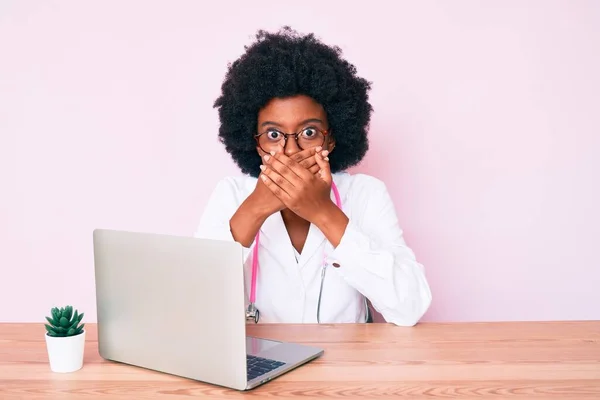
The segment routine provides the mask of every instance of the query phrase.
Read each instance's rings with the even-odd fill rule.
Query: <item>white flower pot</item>
[[[53,372],[65,373],[77,371],[82,368],[85,342],[85,329],[79,335],[67,337],[55,337],[49,336],[46,332],[46,342],[49,359],[50,367]]]

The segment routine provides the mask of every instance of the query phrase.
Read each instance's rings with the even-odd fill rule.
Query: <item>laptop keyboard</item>
[[[248,381],[254,379],[279,367],[285,365],[285,363],[269,359],[254,356],[250,355],[247,355],[247,377]]]

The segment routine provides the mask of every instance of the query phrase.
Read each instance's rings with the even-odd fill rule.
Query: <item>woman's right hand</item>
[[[240,206],[230,220],[230,228],[232,235],[236,241],[247,247],[251,245],[257,232],[268,217],[286,208],[286,207],[272,192],[261,179],[257,179],[257,184],[254,190]],[[314,174],[318,174],[320,168],[315,159],[316,148],[301,151],[289,157]]]
[[[258,179],[256,187],[251,196],[253,196],[253,200],[258,208],[259,215],[265,213],[267,217],[286,208],[286,207],[272,192],[261,179]],[[317,174],[320,168],[315,159],[316,148],[313,148],[301,151],[289,157],[294,161],[297,162],[303,167],[307,169],[313,174]]]

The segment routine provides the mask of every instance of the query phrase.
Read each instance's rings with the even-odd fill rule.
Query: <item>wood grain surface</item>
[[[50,372],[44,338],[43,324],[0,324],[0,399],[165,399],[187,399],[193,396],[221,399],[246,397],[253,398],[291,398],[380,399],[395,398],[428,399],[600,399],[600,321],[567,322],[451,323],[445,324],[423,323],[411,328],[398,327],[388,324],[294,325],[249,325],[249,334],[266,338],[318,345],[325,348],[325,354],[319,359],[248,392],[240,392],[139,368],[106,361],[98,355],[95,324],[86,325],[87,331],[84,367],[75,373],[59,374]]]

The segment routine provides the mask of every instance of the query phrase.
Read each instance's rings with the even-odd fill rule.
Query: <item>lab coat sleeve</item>
[[[397,217],[393,203],[385,186],[381,181],[371,178],[363,190],[355,191],[360,197],[357,203],[361,205],[359,212],[354,212],[355,218],[350,217],[349,222],[340,242],[329,258],[329,262],[338,264],[340,273],[346,281],[369,299],[376,310],[381,313],[386,321],[401,326],[413,326],[418,322],[430,306],[432,297],[423,266],[418,263],[413,252],[406,244]]]
[[[195,232],[194,236],[200,238],[231,241],[235,241],[231,232],[230,225],[230,220],[237,210],[239,206],[245,199],[241,196],[242,191],[239,186],[240,184],[235,178],[229,177],[219,181],[211,194],[201,216],[199,224]],[[244,258],[244,262],[246,262],[254,243],[252,243],[249,248],[243,247]]]

